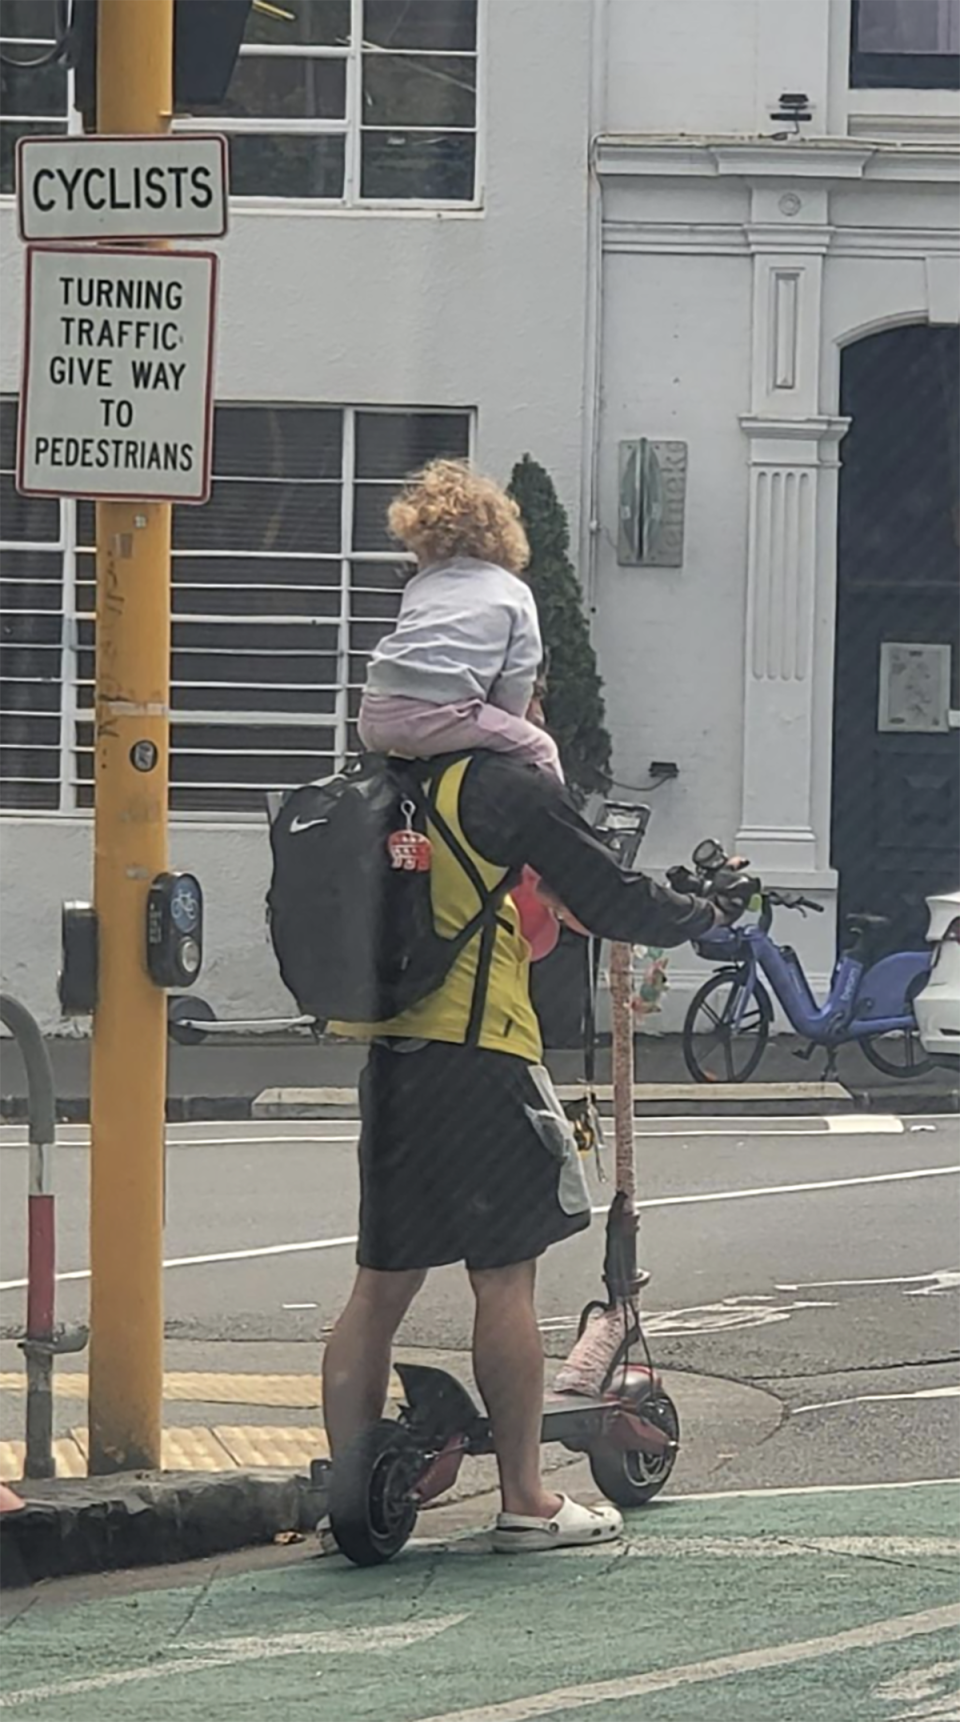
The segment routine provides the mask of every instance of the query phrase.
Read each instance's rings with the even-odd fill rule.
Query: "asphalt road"
[[[637,1133],[638,1188],[642,1204],[642,1259],[654,1276],[644,1299],[649,1337],[664,1365],[762,1386],[793,1412],[774,1437],[725,1462],[730,1487],[959,1476],[957,1379],[960,1242],[958,1238],[958,1120],[844,1116],[833,1119],[645,1121]],[[166,1301],[168,1336],[198,1358],[210,1370],[228,1352],[268,1367],[271,1346],[296,1347],[305,1370],[314,1366],[313,1344],[333,1320],[350,1281],[356,1211],[355,1122],[304,1122],[172,1125],[169,1130]],[[87,1132],[64,1126],[56,1166],[61,1318],[82,1320],[86,1311]],[[578,1310],[597,1290],[603,1244],[602,1212],[589,1233],[550,1253],[541,1273],[540,1310],[548,1350],[561,1356],[569,1346]],[[10,1337],[23,1315],[25,1158],[22,1128],[5,1125],[0,1156],[0,1332]],[[469,1345],[470,1301],[459,1270],[432,1275],[401,1336],[406,1345],[459,1350]],[[595,1204],[601,1210],[611,1191],[592,1178]]]

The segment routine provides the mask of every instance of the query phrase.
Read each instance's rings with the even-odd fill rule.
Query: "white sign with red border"
[[[221,238],[228,230],[227,139],[212,133],[159,135],[23,137],[18,141],[16,177],[20,237],[28,242],[167,239]]]
[[[27,249],[26,325],[17,458],[17,487],[24,494],[201,503],[209,497],[212,438],[212,397],[217,258],[210,252],[191,251],[147,253],[120,249],[40,246]]]

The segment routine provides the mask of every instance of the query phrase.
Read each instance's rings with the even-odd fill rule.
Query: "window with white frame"
[[[431,458],[468,455],[471,421],[469,412],[256,404],[220,404],[216,410],[213,494],[207,506],[174,509],[171,808],[181,812],[232,813],[262,809],[266,794],[335,770],[357,749],[355,723],[370,652],[395,621],[406,567],[386,529],[386,506],[405,476]],[[72,812],[92,806],[95,594],[94,505],[19,497],[13,487],[17,402],[0,401],[3,562],[0,608],[0,808]]]
[[[62,63],[48,59],[55,46],[57,14],[55,0],[1,0],[0,11],[0,193],[14,191],[15,148],[19,136],[48,135],[67,131],[69,73]]]
[[[851,85],[856,88],[957,88],[960,83],[960,0],[852,0]]]
[[[72,683],[73,672],[67,652],[69,609],[72,603],[67,576],[70,562],[65,535],[73,510],[54,499],[20,496],[14,489],[16,410],[14,403],[0,400],[0,533],[3,541],[0,559],[0,807],[55,809],[61,805],[64,688]]]
[[[355,201],[470,203],[475,197],[477,108],[477,0],[291,0],[292,23],[254,12],[225,103],[216,110],[217,122],[231,138],[231,183],[233,195]]]
[[[351,205],[361,203],[470,204],[476,196],[478,0],[288,0],[273,12],[251,12],[241,53],[224,102],[174,122],[187,127],[206,120],[229,136],[233,196],[304,199]],[[37,64],[54,44],[55,0],[3,0],[0,17],[4,49],[1,191],[13,190],[15,140],[21,135],[67,129],[69,75],[61,64]]]

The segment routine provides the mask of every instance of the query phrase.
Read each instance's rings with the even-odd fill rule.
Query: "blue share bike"
[[[808,1060],[819,1047],[826,1053],[825,1077],[834,1075],[839,1047],[855,1041],[873,1066],[890,1077],[912,1078],[932,1068],[920,1047],[912,1001],[926,982],[931,960],[928,950],[881,953],[890,922],[886,917],[862,913],[845,917],[846,940],[835,965],[827,998],[818,1006],[796,951],[770,937],[774,908],[822,913],[823,905],[797,894],[767,890],[758,881],[759,918],[757,923],[718,929],[695,943],[696,954],[722,965],[695,994],[685,1015],[683,1049],[686,1066],[696,1082],[742,1082],[754,1075],[766,1047],[773,1018],[773,1005],[762,974],[796,1033],[810,1042],[797,1056]],[[693,854],[695,877],[685,868],[673,868],[667,876],[678,889],[702,888],[729,862],[721,846],[712,838],[698,845]]]

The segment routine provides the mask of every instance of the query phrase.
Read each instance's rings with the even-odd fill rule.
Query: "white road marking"
[[[786,1195],[844,1188],[882,1184],[960,1174],[960,1165],[915,1169],[800,1183],[670,1196],[637,1201],[637,1209],[655,1209],[682,1205]],[[593,1213],[604,1213],[608,1211],[606,1206],[593,1209]]]
[[[903,1134],[905,1128],[903,1120],[893,1115],[838,1114],[827,1116],[826,1121],[828,1133],[834,1134],[857,1135]]]
[[[149,1681],[163,1680],[249,1661],[306,1654],[373,1654],[394,1650],[427,1640],[464,1621],[465,1613],[393,1625],[291,1633],[270,1637],[239,1637],[190,1643],[191,1653],[147,1665],[0,1694],[0,1708],[8,1708]]]
[[[865,1394],[844,1399],[810,1404],[791,1408],[791,1415],[857,1404],[883,1402],[949,1398],[960,1397],[960,1384],[950,1384],[928,1389],[886,1393]]]
[[[960,1708],[960,1691],[945,1696],[940,1690],[944,1684],[960,1680],[960,1659],[937,1663],[924,1668],[910,1669],[885,1680],[873,1690],[873,1698],[893,1703],[922,1704],[922,1709],[912,1713],[919,1718],[948,1717],[947,1704]],[[901,1717],[893,1722],[909,1722],[909,1718]],[[932,1700],[931,1704],[923,1704],[924,1700]]]
[[[847,1288],[859,1286],[899,1286],[916,1288],[903,1293],[910,1296],[931,1295],[960,1287],[960,1270],[950,1269],[940,1269],[927,1274],[873,1278],[846,1279],[826,1282],[778,1283],[776,1289],[783,1292],[795,1292],[801,1290]]]
[[[680,1687],[704,1684],[750,1672],[782,1668],[860,1650],[870,1650],[955,1628],[960,1622],[960,1605],[952,1604],[915,1614],[878,1621],[832,1635],[757,1649],[641,1674],[572,1686],[501,1702],[451,1711],[418,1720],[422,1722],[531,1722],[534,1718],[557,1715],[613,1702],[621,1702]]]
[[[704,1127],[702,1117],[691,1116],[689,1129],[685,1117],[671,1118],[669,1128],[653,1127],[667,1121],[636,1119],[635,1140],[690,1141],[694,1140],[796,1138],[803,1141],[832,1134],[868,1136],[905,1133],[905,1121],[893,1115],[841,1114],[811,1118],[800,1125],[790,1117],[775,1119],[753,1118],[712,1128]],[[359,1120],[303,1120],[299,1131],[294,1120],[284,1121],[283,1133],[265,1133],[263,1121],[251,1121],[252,1129],[246,1134],[244,1122],[193,1121],[167,1124],[167,1145],[186,1148],[294,1145],[305,1143],[352,1144],[359,1138]],[[89,1147],[89,1125],[58,1126],[57,1145],[61,1147]],[[0,1147],[27,1147],[26,1127],[20,1123],[0,1123]],[[934,1132],[937,1126],[925,1123],[921,1128]],[[228,1135],[215,1134],[225,1129],[233,1131]],[[335,1133],[325,1133],[324,1124]],[[185,1129],[192,1134],[178,1134]]]
[[[686,1205],[782,1196],[836,1189],[883,1184],[960,1174],[960,1166],[941,1166],[813,1182],[677,1195],[641,1200],[636,1203],[637,1210],[652,1210]],[[163,1264],[165,1269],[215,1264],[354,1246],[358,1240],[355,1235],[336,1238],[307,1240],[166,1259]],[[88,1280],[90,1269],[58,1272],[57,1282]],[[25,1289],[27,1279],[0,1280],[0,1292]],[[608,1204],[591,1209],[593,1215],[607,1215]]]
[[[261,1135],[235,1138],[210,1137],[195,1139],[168,1138],[166,1146],[172,1148],[275,1146],[292,1144],[299,1145],[356,1144],[359,1132],[349,1134],[314,1136],[289,1134],[266,1136]]]
[[[826,1494],[830,1495],[930,1488],[960,1488],[960,1477],[938,1478],[851,1484],[809,1485],[692,1493],[670,1498],[678,1504],[693,1501],[713,1501],[733,1499],[758,1499]]]
[[[742,1141],[749,1139],[794,1138],[806,1140],[812,1137],[823,1138],[827,1136],[826,1119],[819,1120],[817,1127],[803,1126],[791,1126],[790,1120],[783,1120],[778,1123],[756,1128],[752,1120],[735,1127],[655,1129],[647,1127],[643,1119],[638,1119],[634,1135],[637,1141],[661,1140],[682,1141],[733,1138]],[[603,1118],[605,1124],[612,1125],[611,1118]]]
[[[810,1300],[798,1299],[788,1304],[778,1304],[774,1297],[764,1294],[738,1294],[701,1306],[689,1306],[672,1310],[647,1310],[644,1315],[644,1329],[648,1335],[698,1334],[758,1327],[782,1322],[798,1311],[838,1307],[835,1300]],[[579,1325],[579,1315],[546,1317],[538,1323],[543,1333],[571,1331]]]
[[[955,1562],[960,1552],[960,1538],[948,1536],[917,1537],[884,1535],[842,1536],[682,1536],[672,1537],[653,1533],[628,1539],[621,1553],[627,1558],[640,1558],[647,1562],[658,1559],[737,1560],[799,1559],[814,1556],[824,1557],[865,1558],[893,1561],[938,1560]],[[481,1533],[446,1541],[442,1538],[417,1540],[417,1547],[434,1547],[455,1555],[471,1556],[489,1550],[489,1536]],[[586,1545],[557,1551],[551,1555],[551,1566],[558,1557],[573,1560],[588,1558],[610,1559],[610,1545]]]
[[[268,1147],[292,1145],[356,1144],[359,1134],[359,1126],[350,1134],[262,1134],[224,1137],[210,1136],[187,1138],[166,1134],[166,1148]],[[68,1138],[57,1137],[56,1147],[61,1149],[76,1148],[89,1149],[89,1131],[86,1135]],[[28,1147],[25,1133],[21,1141],[0,1141],[0,1146],[7,1148]]]
[[[356,1245],[358,1237],[352,1236],[300,1241],[167,1259],[162,1264],[165,1269],[224,1263],[258,1258],[319,1251]],[[56,1281],[80,1281],[90,1279],[90,1269],[57,1272]],[[26,1279],[0,1281],[0,1292],[26,1288],[28,1283]]]
[[[644,1316],[644,1330],[648,1335],[661,1336],[679,1334],[711,1333],[766,1326],[782,1322],[798,1311],[836,1307],[835,1301],[798,1299],[787,1305],[778,1305],[774,1299],[763,1294],[733,1295],[704,1306],[692,1306],[671,1311],[649,1311]]]

